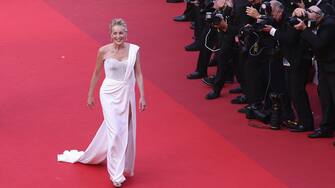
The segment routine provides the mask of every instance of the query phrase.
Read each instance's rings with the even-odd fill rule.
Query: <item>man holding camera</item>
[[[291,101],[292,101],[298,116],[298,121],[296,125],[292,124],[295,126],[290,125],[290,121],[286,121],[292,132],[297,132],[312,131],[314,128],[314,122],[312,113],[309,101],[308,95],[305,88],[307,83],[308,72],[312,62],[312,56],[309,51],[307,47],[302,42],[300,38],[300,31],[296,30],[294,26],[298,21],[296,17],[288,17],[284,8],[283,4],[278,1],[274,0],[270,1],[272,8],[272,15],[278,26],[275,28],[272,26],[266,24],[262,31],[268,32],[273,36],[279,41],[280,50],[283,57],[283,63],[285,71],[285,77],[286,85]]]
[[[248,100],[248,106],[241,110],[247,114],[247,118],[252,119],[258,119],[264,122],[269,122],[269,117],[264,110],[268,109],[270,106],[268,95],[272,92],[279,94],[285,91],[283,75],[283,67],[281,61],[281,57],[279,53],[277,40],[262,30],[265,24],[273,24],[272,11],[271,4],[268,2],[262,2],[262,0],[249,0],[250,5],[246,7],[246,13],[251,19],[248,24],[244,26],[241,30],[240,38],[241,42],[245,44],[243,48],[247,57],[245,65],[246,88],[246,92]]]
[[[205,24],[200,37],[200,45],[201,43],[197,64],[196,70],[193,72],[187,75],[187,79],[200,79],[206,77],[207,77],[207,72],[208,64],[210,60],[212,53],[217,50],[212,49],[219,46],[218,43],[219,42],[218,38],[221,34],[221,32],[218,28],[217,25],[220,23],[216,23],[217,20],[222,19],[219,15],[222,10],[222,8],[226,6],[226,1],[229,1],[227,0],[216,0],[212,3],[208,4],[204,10],[203,9],[203,14],[205,14],[209,17],[204,20]]]
[[[302,31],[300,36],[307,45],[312,49],[316,59],[318,65],[319,81],[318,89],[319,99],[321,104],[322,114],[322,119],[320,129],[315,130],[315,133],[309,134],[309,138],[323,138],[332,137],[334,129],[335,123],[335,52],[335,34],[335,21],[334,17],[326,16],[320,8],[316,6],[310,6],[307,10],[299,8],[294,11],[293,14],[294,16],[301,17],[307,16],[310,21],[306,24],[303,20],[299,19],[299,24],[293,26],[298,30]]]
[[[218,39],[220,42],[220,50],[216,54],[218,64],[217,69],[216,75],[213,82],[213,86],[212,90],[206,95],[206,99],[215,99],[219,97],[222,89],[227,78],[227,75],[229,75],[231,60],[235,65],[232,66],[238,67],[237,63],[238,51],[237,46],[235,40],[235,36],[237,36],[239,28],[239,21],[243,20],[239,14],[242,12],[242,8],[246,6],[247,2],[246,0],[237,0],[233,1],[227,1],[225,6],[232,7],[232,13],[229,19],[222,18],[220,22],[214,27],[220,30],[220,35]],[[239,74],[237,75],[240,82]],[[244,17],[247,18],[246,14]]]

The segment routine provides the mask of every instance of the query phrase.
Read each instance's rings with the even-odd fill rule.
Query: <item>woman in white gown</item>
[[[135,150],[136,128],[136,114],[135,91],[135,81],[137,81],[140,93],[139,106],[141,112],[146,108],[146,103],[144,95],[143,79],[141,69],[139,57],[139,46],[125,42],[127,35],[127,27],[125,22],[121,19],[114,19],[111,24],[110,28],[112,43],[101,47],[98,52],[96,66],[90,84],[87,102],[88,107],[92,108],[95,105],[93,96],[95,87],[100,77],[102,67],[104,67],[106,76],[100,89],[100,97],[104,119],[101,126],[85,152],[79,152],[76,150],[66,151],[62,154],[58,155],[58,161],[68,162],[73,163],[78,162],[86,164],[98,164],[102,162],[107,158],[107,167],[110,178],[115,187],[120,187],[125,180],[125,174],[133,176],[134,172]]]

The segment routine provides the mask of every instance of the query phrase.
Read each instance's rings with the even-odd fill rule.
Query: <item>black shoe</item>
[[[220,97],[220,93],[214,91],[210,91],[206,96],[206,99],[210,100],[215,99]]]
[[[172,20],[179,22],[185,22],[190,21],[185,15],[182,15],[174,17],[174,19]]]
[[[196,72],[193,72],[187,75],[187,79],[200,79],[206,76],[203,75],[201,74],[200,73],[195,71]]]
[[[280,130],[281,129],[280,125],[272,125],[270,122],[269,127],[270,125],[270,129],[275,130]]]
[[[261,110],[260,105],[258,104],[254,104],[250,105],[250,110],[247,111],[246,116],[247,119],[255,119],[260,121],[265,124],[269,124],[270,122],[270,114],[265,111]]]
[[[175,3],[184,2],[184,0],[168,0],[165,2],[170,3]]]
[[[209,77],[204,77],[202,80],[202,82],[209,86],[213,86],[214,85],[215,77],[216,76],[207,76]]]
[[[246,104],[247,103],[247,99],[245,95],[240,95],[242,96],[237,96],[236,98],[231,100],[231,103],[234,104]]]
[[[237,111],[240,113],[244,113],[245,114],[251,109],[249,104],[248,106],[247,104],[247,106],[245,106]]]
[[[326,131],[319,129],[314,132],[308,135],[309,138],[329,138],[333,137],[333,132],[331,131]]]
[[[293,132],[302,132],[313,131],[314,130],[313,127],[309,127],[299,124],[295,127],[290,128],[290,131]]]
[[[199,51],[200,50],[200,46],[197,42],[193,42],[192,44],[185,46],[185,50],[188,51]]]
[[[237,87],[237,88],[229,90],[229,93],[234,94],[242,93],[242,88],[241,87]]]

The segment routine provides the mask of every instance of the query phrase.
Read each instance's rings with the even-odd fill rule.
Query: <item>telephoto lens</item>
[[[275,130],[279,130],[281,125],[281,104],[282,94],[274,93],[270,93],[270,95],[269,96],[272,104],[271,107],[271,112],[270,125],[271,129]]]

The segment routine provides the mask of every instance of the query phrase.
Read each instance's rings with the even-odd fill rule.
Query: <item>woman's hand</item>
[[[146,108],[147,104],[146,106],[146,101],[144,97],[141,97],[139,100],[139,108],[142,113]]]
[[[95,106],[94,97],[93,96],[89,96],[87,100],[87,106],[91,109]]]

